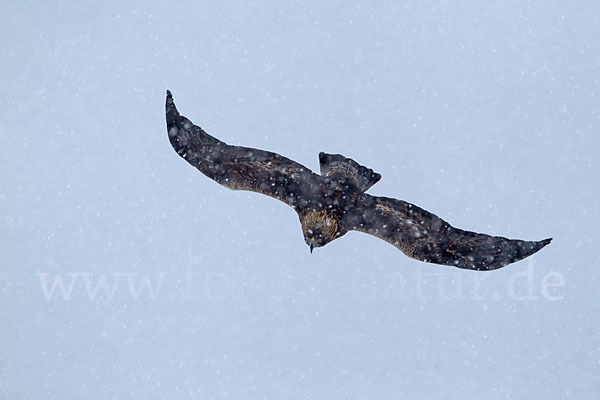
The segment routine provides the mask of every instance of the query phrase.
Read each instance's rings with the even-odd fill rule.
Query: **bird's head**
[[[339,231],[339,226],[338,221],[335,217],[324,212],[319,212],[318,211],[308,213],[301,219],[303,235],[306,243],[310,248],[311,254],[313,249],[314,248],[323,246],[342,235]]]

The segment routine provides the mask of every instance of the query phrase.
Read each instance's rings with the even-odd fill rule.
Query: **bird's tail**
[[[363,166],[351,159],[339,154],[329,154],[322,152],[319,155],[320,167],[321,175],[325,177],[337,174],[342,174],[354,180],[359,189],[364,192],[367,190],[381,179],[381,175],[375,172],[371,169]]]

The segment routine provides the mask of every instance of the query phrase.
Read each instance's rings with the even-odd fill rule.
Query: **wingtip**
[[[171,133],[173,127],[181,127],[181,120],[180,115],[174,103],[173,98],[171,92],[167,89],[167,94],[165,108],[168,132]]]
[[[167,90],[166,93],[166,112],[168,113],[173,112],[177,112],[176,108],[174,104],[172,93],[171,94],[170,90]]]
[[[549,238],[535,242],[534,243],[532,250],[532,254],[537,252],[549,244],[552,240],[552,238]]]

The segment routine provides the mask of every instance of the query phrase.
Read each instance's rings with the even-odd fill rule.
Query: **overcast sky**
[[[598,254],[600,194],[600,1],[382,1],[355,3],[344,1],[218,1],[163,2],[3,1],[0,14],[1,84],[0,275],[0,397],[25,399],[108,398],[223,399],[594,398],[600,395],[600,258]],[[463,229],[528,240],[554,237],[553,243],[534,256],[496,271],[481,273],[422,263],[407,257],[384,241],[354,231],[310,255],[295,212],[284,204],[256,193],[228,191],[199,173],[172,150],[166,132],[164,113],[165,90],[170,88],[181,113],[226,143],[273,150],[318,171],[318,151],[341,153],[383,175],[369,193],[411,201]]]

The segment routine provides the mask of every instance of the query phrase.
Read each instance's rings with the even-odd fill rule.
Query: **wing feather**
[[[516,240],[467,231],[456,228],[435,215],[408,202],[384,197],[364,196],[362,204],[356,212],[352,229],[370,234],[387,241],[398,248],[410,257],[427,262],[476,270],[493,270],[522,259],[536,252],[548,244],[551,240],[533,241]]]
[[[179,155],[207,176],[224,186],[234,190],[243,190],[257,192],[278,199],[295,208],[310,205],[312,199],[319,198],[321,187],[321,177],[301,164],[275,153],[258,149],[229,145],[209,135],[201,128],[179,114],[173,102],[170,92],[167,92],[166,115],[169,138],[173,147]]]

